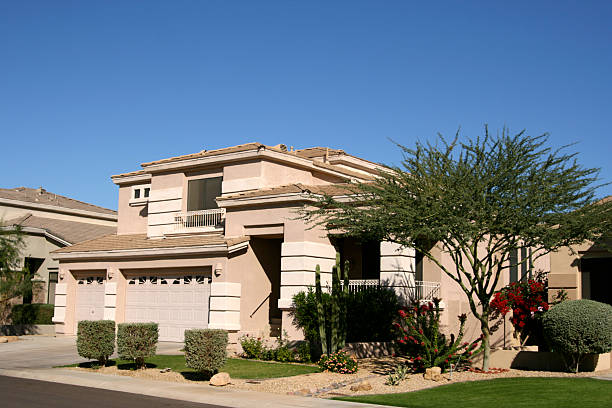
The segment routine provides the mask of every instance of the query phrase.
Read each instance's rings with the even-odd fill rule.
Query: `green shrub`
[[[612,306],[594,301],[584,300],[565,301],[551,308],[544,316],[542,322],[545,338],[552,350],[561,354],[568,370],[577,372],[581,361],[587,354],[599,354],[606,353],[612,350]]]
[[[341,350],[334,353],[330,355],[324,354],[321,357],[318,364],[321,369],[325,371],[335,372],[345,374],[352,374],[356,373],[358,369],[358,365],[356,359],[345,352]]]
[[[105,365],[109,357],[113,354],[115,346],[115,322],[111,320],[103,320],[93,321],[85,320],[78,323],[77,336],[77,349],[79,356],[89,359],[96,360],[102,365]]]
[[[10,318],[13,324],[35,325],[52,324],[52,319],[54,311],[54,305],[50,304],[19,304],[12,307]]]
[[[185,331],[185,357],[187,367],[210,376],[217,372],[226,363],[227,357],[228,334],[226,330],[212,329],[196,329]]]
[[[245,358],[252,359],[262,359],[262,354],[265,348],[261,338],[257,338],[247,334],[240,337],[239,341],[243,350],[243,354]]]
[[[384,286],[380,287],[363,288],[359,291],[349,293],[344,300],[347,312],[347,342],[389,341],[393,339],[392,327],[397,311],[400,307],[399,301],[393,289]],[[292,312],[293,323],[303,330],[305,338],[311,346],[311,356],[316,360],[321,354],[321,350],[317,310],[315,293],[310,289],[308,292],[300,292],[293,297],[294,308]],[[323,293],[322,298],[324,309],[328,315],[325,321],[330,322],[331,296],[327,293]]]
[[[310,353],[311,346],[308,341],[304,341],[299,344],[296,351],[298,357],[301,362],[308,363],[312,361],[311,358],[311,351]]]
[[[145,364],[144,360],[148,357],[154,356],[156,352],[156,348],[158,340],[158,323],[122,323],[118,325],[117,340],[118,354],[121,359],[133,360],[138,368],[144,368]]]
[[[393,289],[382,286],[377,287],[369,287],[363,288],[356,292],[350,293],[347,298],[347,314],[348,318],[347,327],[347,342],[382,342],[391,341],[393,337],[392,329],[395,316],[400,305],[397,295]]]

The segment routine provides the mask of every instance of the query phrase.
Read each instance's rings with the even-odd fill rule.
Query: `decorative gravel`
[[[462,372],[454,372],[451,377],[449,373],[444,373],[442,381],[437,382],[423,379],[423,374],[410,374],[397,386],[385,385],[386,378],[402,360],[398,358],[380,358],[376,359],[359,359],[359,371],[355,374],[342,374],[326,372],[308,374],[289,377],[257,380],[232,379],[231,384],[225,387],[230,388],[284,394],[305,395],[324,398],[339,396],[391,393],[410,392],[451,383],[512,377],[590,377],[612,373],[612,369],[596,372],[584,372],[576,374],[562,372],[511,370],[494,374],[485,374],[466,371]],[[160,369],[128,370],[118,370],[116,366],[100,368],[97,372],[108,374],[130,376],[144,379],[175,382],[195,383],[179,373],[173,372],[160,373]],[[365,380],[373,387],[370,391],[351,391],[350,387]],[[92,371],[89,369],[74,367],[70,369]],[[198,383],[208,386],[208,381],[198,381]]]

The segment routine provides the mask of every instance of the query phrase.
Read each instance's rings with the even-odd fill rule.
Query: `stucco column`
[[[209,327],[215,329],[236,330],[240,330],[240,312],[241,284],[233,282],[211,282],[209,321]]]
[[[104,320],[111,320],[116,321],[117,309],[118,280],[121,273],[117,269],[113,267],[108,267],[107,272],[105,283],[104,310]]]
[[[404,247],[395,243],[383,241],[380,245],[380,281],[382,285],[393,287],[397,294],[403,302],[406,302],[414,296],[416,270],[415,261],[415,252],[414,248]]]
[[[53,321],[56,333],[61,334],[76,334],[75,322],[76,294],[76,280],[68,268],[64,266],[60,266],[59,271],[59,280],[56,286],[56,290]]]
[[[330,244],[304,241],[300,242],[283,242],[281,249],[281,276],[280,297],[278,301],[278,306],[282,312],[282,328],[288,332],[291,339],[303,338],[303,334],[293,326],[289,312],[293,303],[293,296],[299,292],[306,291],[315,285],[315,275],[316,266],[319,265],[321,273],[321,285],[331,287],[331,275],[336,259],[336,249]]]

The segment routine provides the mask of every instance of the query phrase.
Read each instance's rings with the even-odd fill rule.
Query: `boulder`
[[[221,372],[212,376],[210,380],[210,385],[215,386],[225,386],[229,384],[231,380],[230,375],[226,372]]]
[[[0,337],[0,343],[8,343],[9,339],[8,341],[8,338],[4,337]]]
[[[425,371],[424,378],[428,380],[437,381],[441,381],[442,379],[441,372],[441,368],[439,367],[430,367],[432,368],[427,368]]]
[[[367,381],[363,381],[359,383],[350,387],[350,390],[353,391],[368,391],[372,390],[372,385]]]

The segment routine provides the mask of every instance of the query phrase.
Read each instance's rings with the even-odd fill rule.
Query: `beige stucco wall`
[[[118,196],[118,211],[117,234],[139,234],[146,233],[147,229],[147,225],[148,205],[130,206],[130,200],[132,196],[132,185],[123,185],[119,187]]]

